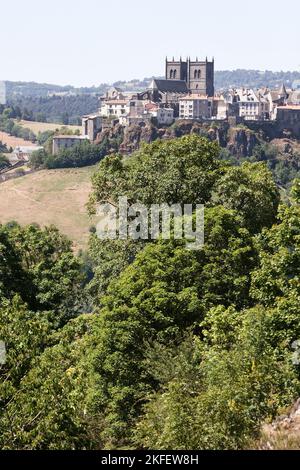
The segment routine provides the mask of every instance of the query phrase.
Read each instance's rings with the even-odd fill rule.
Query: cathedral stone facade
[[[169,61],[166,57],[166,64],[165,68],[166,76],[166,80],[185,81],[188,89],[190,93],[207,95],[211,97],[214,96],[214,60],[210,61],[207,60],[203,61],[199,61],[198,58],[194,61],[189,58],[184,61],[180,58],[178,61],[174,60]]]

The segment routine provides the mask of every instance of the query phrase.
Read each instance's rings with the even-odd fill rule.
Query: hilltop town
[[[0,140],[5,140],[7,144],[5,156],[0,169],[0,182],[34,171],[31,164],[33,154],[44,151],[55,156],[57,162],[60,158],[60,154],[84,143],[96,144],[101,150],[101,155],[114,152],[127,155],[138,149],[142,142],[150,142],[157,139],[168,139],[192,133],[198,133],[216,141],[232,155],[238,158],[251,157],[256,148],[264,142],[272,142],[281,150],[286,147],[292,155],[299,153],[298,142],[300,138],[300,81],[296,79],[287,86],[283,83],[275,89],[269,87],[251,88],[243,86],[218,89],[215,85],[215,60],[194,58],[178,59],[166,59],[164,65],[164,78],[155,78],[133,83],[138,87],[137,91],[122,88],[118,86],[104,86],[97,91],[103,90],[101,94],[85,95],[82,91],[55,87],[50,88],[43,85],[41,89],[48,96],[41,98],[41,104],[48,100],[52,103],[64,102],[66,106],[74,100],[79,100],[81,108],[86,98],[88,107],[96,106],[92,113],[81,116],[81,126],[76,126],[41,123],[32,123],[26,120],[26,112],[30,116],[30,111],[20,112],[20,106],[16,105],[4,110],[0,122]],[[15,86],[9,85],[9,97],[13,92],[17,96],[30,91],[29,87]],[[294,160],[291,171],[294,176],[299,169],[299,164]],[[50,168],[64,167],[64,163],[56,164]],[[32,86],[35,93],[41,93],[40,89]],[[6,153],[10,145],[12,152]],[[85,164],[95,163],[95,159]],[[16,118],[6,120],[7,116]],[[31,99],[36,102],[35,94]],[[69,115],[67,106],[65,114]]]
[[[83,140],[96,141],[102,131],[120,125],[125,129],[132,125],[144,126],[152,123],[160,127],[169,127],[179,121],[186,121],[221,125],[227,123],[231,126],[245,124],[250,128],[257,129],[261,128],[274,138],[288,135],[295,138],[300,138],[300,83],[295,81],[294,88],[287,89],[284,83],[277,89],[262,88],[258,89],[241,88],[234,88],[221,92],[215,91],[214,80],[214,61],[183,59],[174,59],[165,61],[165,79],[153,79],[149,86],[143,91],[135,93],[123,91],[120,87],[111,87],[99,98],[99,108],[93,113],[82,117],[82,132],[80,136],[72,136],[56,135],[53,140],[53,154],[64,148],[68,148]],[[121,152],[126,153],[130,152],[130,148],[121,148]]]

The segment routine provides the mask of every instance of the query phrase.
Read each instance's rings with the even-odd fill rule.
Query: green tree
[[[130,435],[132,422],[139,413],[143,397],[153,382],[150,372],[144,365],[145,341],[158,341],[164,344],[180,338],[188,328],[201,330],[200,324],[208,308],[221,304],[228,306],[234,302],[240,306],[247,306],[250,281],[249,272],[255,265],[256,257],[251,238],[246,229],[240,228],[239,219],[233,211],[227,211],[222,208],[211,208],[206,213],[206,242],[203,250],[191,251],[186,249],[184,242],[161,242],[149,245],[138,255],[133,263],[123,272],[118,280],[110,284],[107,296],[103,298],[95,358],[95,373],[100,377],[93,402],[98,413],[104,413],[107,424],[105,435],[109,445],[125,445]]]
[[[16,294],[20,294],[24,302],[26,302],[31,310],[38,311],[52,311],[51,318],[54,325],[59,326],[82,310],[82,286],[83,280],[80,261],[74,257],[72,250],[72,245],[54,226],[41,229],[34,224],[23,228],[15,224],[10,227],[2,226],[0,232],[1,243],[0,248],[0,272],[4,273],[0,282],[0,291],[1,293],[1,281],[3,285],[2,295],[10,299]]]
[[[241,316],[241,320],[236,332],[235,340],[229,349],[224,349],[218,345],[207,348],[196,338],[185,346],[175,347],[172,353],[160,350],[160,356],[156,357],[157,362],[152,369],[158,376],[167,378],[166,382],[160,381],[161,386],[159,390],[154,392],[144,408],[144,412],[137,423],[135,433],[135,446],[150,449],[180,449],[184,450],[195,449],[203,450],[228,449],[236,450],[245,448],[250,440],[259,436],[262,419],[274,417],[281,406],[285,405],[297,395],[297,383],[291,362],[287,355],[279,361],[268,339],[268,320],[263,309],[254,309]]]
[[[5,168],[9,166],[9,161],[5,156],[5,155],[0,154],[0,170]]]
[[[89,331],[94,318],[90,315],[78,317],[61,330],[52,338],[48,348],[43,351],[47,323],[43,322],[41,317],[26,314],[18,307],[3,319],[7,324],[4,333],[8,334],[8,361],[1,377],[6,379],[0,387],[1,397],[0,427],[1,431],[0,442],[2,449],[28,449],[41,450],[46,449],[55,450],[99,448],[101,444],[97,438],[97,426],[87,413],[85,401],[90,384],[89,365],[91,356],[88,352],[85,336]],[[18,380],[22,374],[22,381],[13,392],[11,383],[17,373]]]
[[[280,197],[279,192],[270,172],[263,163],[259,163],[253,164],[249,163],[245,163],[237,167],[229,167],[223,177],[218,181],[213,199],[214,203],[220,204],[227,208],[237,210],[243,219],[245,226],[253,233],[257,233],[261,231],[263,227],[269,227],[276,222],[276,218]]]
[[[92,178],[93,188],[93,194],[91,200],[91,208],[95,202],[107,201],[117,203],[119,196],[127,196],[130,201],[135,202],[139,201],[147,205],[158,203],[178,203],[182,204],[205,203],[210,199],[212,188],[222,172],[225,164],[218,159],[219,149],[218,145],[196,135],[192,135],[168,141],[156,141],[150,144],[146,144],[138,151],[133,154],[128,160],[118,156],[109,156],[101,163],[97,172]]]

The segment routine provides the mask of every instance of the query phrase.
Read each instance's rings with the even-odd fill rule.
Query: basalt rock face
[[[103,129],[97,136],[95,142],[96,145],[103,145],[108,152],[118,152],[120,145],[124,138],[124,127],[119,124]]]
[[[229,130],[228,137],[227,150],[233,155],[239,158],[244,157],[249,157],[253,155],[253,151],[256,146],[260,143],[260,140],[254,132],[249,129],[245,128],[232,128]]]
[[[154,125],[141,122],[140,124],[133,124],[125,128],[119,124],[106,129],[99,133],[95,142],[96,144],[101,145],[107,139],[110,145],[111,143],[109,151],[113,152],[117,151],[123,154],[130,154],[139,148],[143,142],[148,143],[152,142],[157,139],[162,137],[160,130],[155,127]],[[116,148],[116,143],[118,144],[118,148]]]
[[[104,129],[97,135],[96,139],[95,144],[99,144],[103,142],[103,140],[108,139],[110,140],[115,138],[122,137],[123,139],[124,132],[124,128],[119,123],[115,125]]]
[[[221,147],[226,148],[234,156],[238,158],[243,158],[252,156],[254,148],[264,140],[255,132],[245,127],[231,127],[226,123],[211,123],[207,122],[203,123],[189,120],[178,121],[170,127],[159,127],[152,123],[141,122],[136,124],[132,124],[125,128],[119,124],[112,125],[111,127],[105,129],[97,136],[96,143],[100,145],[107,141],[109,152],[118,152],[128,155],[137,150],[143,142],[150,143],[158,139],[167,140],[181,137],[185,135],[196,134],[200,136],[206,137],[212,141],[217,141]]]
[[[295,140],[284,138],[282,139],[275,139],[272,141],[272,145],[276,147],[281,154],[288,154],[292,156],[300,156],[300,142]]]

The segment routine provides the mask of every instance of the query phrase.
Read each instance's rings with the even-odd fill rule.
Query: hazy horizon
[[[133,80],[137,80],[142,81],[142,80],[152,78],[152,76],[146,77],[136,77],[125,79],[119,78],[110,82],[100,82],[96,84],[88,85],[85,84],[75,85],[72,83],[58,83],[42,82],[34,80],[8,80],[4,79],[3,82],[11,82],[18,83],[16,82],[31,83],[35,83],[41,85],[57,86],[66,87],[72,87],[76,89],[79,88],[90,88],[94,87],[96,88],[104,84],[108,85],[112,85],[118,82],[129,82]],[[223,70],[215,70],[215,72],[232,72],[240,70],[252,71],[265,73],[263,72],[281,73],[279,72],[288,73],[296,73],[294,72],[300,73],[300,70],[270,70],[248,69],[225,69]],[[160,76],[165,76],[162,73]],[[159,77],[159,74],[154,76]]]
[[[185,10],[179,0],[143,2],[136,0],[116,0],[110,4],[102,4],[96,0],[91,0],[85,5],[75,0],[52,0],[47,9],[37,0],[17,1],[1,5],[1,16],[4,20],[0,30],[1,48],[0,79],[7,81],[28,81],[66,86],[83,87],[164,75],[164,61],[166,56],[184,57],[215,58],[215,66],[217,71],[243,69],[266,71],[300,71],[298,48],[300,34],[298,24],[300,5],[294,0],[289,3],[289,19],[283,25],[280,21],[281,11],[277,12],[274,2],[253,0],[250,7],[241,7],[240,1],[232,0],[212,7],[203,1],[191,0]]]

